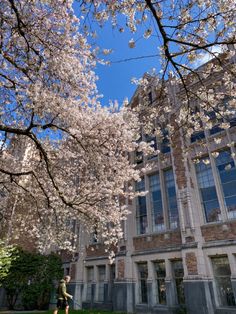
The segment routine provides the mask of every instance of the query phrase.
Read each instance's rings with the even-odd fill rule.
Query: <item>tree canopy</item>
[[[59,257],[53,254],[47,255],[42,255],[38,253],[34,253],[28,252],[14,246],[14,251],[10,252],[8,247],[8,252],[11,256],[11,263],[2,263],[2,270],[0,280],[1,286],[5,289],[8,303],[10,309],[18,307],[30,310],[31,309],[43,309],[48,307],[50,296],[53,286],[54,281],[59,279],[63,276],[62,263]],[[2,276],[3,270],[5,274]]]
[[[143,108],[150,115],[144,123],[149,126],[149,132],[155,128],[157,135],[164,120],[172,130],[168,114],[176,109],[176,104],[166,98],[168,87],[167,80],[182,90],[177,105],[179,113],[174,122],[185,129],[189,136],[199,127],[199,118],[210,124],[209,111],[215,111],[219,117],[223,117],[222,127],[229,128],[228,117],[235,113],[235,63],[231,62],[235,52],[232,48],[235,43],[235,1],[231,0],[186,1],[182,0],[154,1],[149,0],[131,1],[108,1],[96,0],[78,1],[80,8],[80,16],[75,16],[73,9],[73,1],[55,0],[3,0],[0,9],[1,28],[0,33],[0,101],[1,105],[0,128],[0,177],[1,199],[1,223],[7,226],[3,230],[7,238],[19,238],[21,233],[25,233],[37,240],[38,247],[43,250],[56,245],[62,248],[72,248],[76,240],[77,229],[76,222],[84,223],[91,232],[94,227],[102,233],[106,244],[116,241],[122,234],[120,223],[127,216],[127,209],[118,201],[122,197],[135,197],[135,192],[130,189],[123,190],[131,180],[139,181],[142,170],[134,168],[127,156],[136,149],[148,153],[152,149],[146,144],[137,142],[140,126],[138,115]],[[96,22],[100,25],[109,20],[122,31],[127,26],[134,34],[141,24],[145,29],[143,37],[156,36],[160,52],[158,59],[163,69],[157,75],[156,89],[160,105],[153,109],[144,101],[134,110],[125,105],[120,111],[115,107],[101,107],[96,86],[96,77],[94,70],[96,63],[96,49],[92,49],[88,43],[91,23]],[[202,53],[208,53],[215,57],[214,61],[199,69],[194,69],[193,62],[199,58]],[[216,86],[209,89],[207,79],[215,73],[223,76],[221,89]],[[191,103],[197,99],[201,110],[197,114]],[[119,25],[117,21],[120,14],[125,16],[125,25]],[[147,81],[143,79],[138,82],[145,94]],[[219,57],[212,48],[218,46],[223,53]],[[230,108],[221,105],[226,96],[229,101]],[[130,48],[135,48],[135,40],[131,39],[129,43]]]

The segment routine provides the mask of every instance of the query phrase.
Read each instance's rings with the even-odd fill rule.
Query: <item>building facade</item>
[[[131,212],[124,224],[124,236],[117,249],[114,263],[110,265],[104,245],[94,238],[88,247],[86,236],[81,226],[79,232],[78,257],[69,264],[69,272],[72,277],[71,291],[75,296],[75,308],[100,308],[132,313],[161,313],[216,314],[236,313],[236,145],[236,119],[232,115],[229,129],[222,129],[214,120],[216,116],[212,115],[213,125],[193,134],[187,144],[180,128],[168,141],[167,130],[163,128],[163,137],[146,138],[142,133],[142,140],[153,141],[153,145],[160,150],[159,154],[146,157],[138,153],[131,157],[138,168],[147,163],[151,165],[151,170],[145,173],[141,181],[132,186],[138,191],[149,191],[146,196],[139,196],[128,205]],[[158,105],[154,89],[154,78],[147,89],[148,98],[152,106]],[[170,86],[169,98],[177,99],[180,92]],[[139,88],[131,100],[131,105],[135,106],[135,102],[140,101]],[[185,147],[191,148],[186,156]]]

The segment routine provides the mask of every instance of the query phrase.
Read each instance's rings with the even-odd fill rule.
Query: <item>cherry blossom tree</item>
[[[118,111],[115,105],[108,108],[101,108],[97,94],[94,67],[96,63],[94,53],[79,30],[80,20],[74,15],[71,1],[57,0],[33,1],[3,0],[0,9],[1,34],[0,67],[0,99],[1,105],[0,128],[1,143],[0,160],[1,216],[1,230],[7,238],[20,241],[31,238],[36,240],[38,247],[43,250],[56,246],[64,249],[76,245],[77,223],[83,223],[90,232],[95,227],[102,233],[106,244],[116,242],[121,234],[120,221],[126,217],[126,208],[119,205],[119,197],[124,196],[123,186],[131,180],[139,180],[139,173],[128,160],[128,153],[136,148],[135,142],[139,128],[136,116],[126,109]],[[131,197],[133,192],[128,193]]]
[[[140,40],[140,31],[144,39],[148,41],[151,37],[156,40],[158,51],[154,51],[152,57],[156,56],[157,68],[161,69],[156,75],[156,95],[158,106],[147,110],[148,99],[144,103],[146,117],[149,110],[149,117],[158,116],[156,128],[159,134],[163,120],[167,121],[170,112],[175,112],[177,118],[172,120],[182,128],[188,137],[199,128],[199,120],[204,120],[205,127],[210,128],[212,124],[211,117],[213,113],[220,122],[223,129],[229,127],[229,121],[235,113],[235,76],[236,72],[235,63],[235,47],[236,39],[235,35],[236,7],[234,0],[221,1],[209,0],[205,1],[199,0],[162,0],[158,1],[150,0],[125,0],[121,1],[81,0],[79,4],[84,18],[84,28],[86,33],[92,32],[93,23],[97,22],[101,27],[108,21],[112,21],[112,26],[122,32],[127,30],[131,32],[131,37],[128,44],[130,48],[135,49],[136,41]],[[168,86],[173,85],[178,94],[178,98],[171,102],[168,95]],[[148,85],[147,78],[137,80],[138,85],[143,87],[144,96]],[[219,82],[211,78],[222,77],[219,88]],[[169,123],[169,129],[174,129],[173,123]],[[221,103],[223,99],[227,103],[227,107]],[[105,54],[112,52],[107,49]],[[145,56],[137,56],[138,59]],[[120,16],[126,18],[121,20]],[[201,66],[204,62],[208,64]],[[215,60],[207,63],[211,59]]]
[[[120,222],[127,214],[126,208],[120,205],[119,198],[123,196],[134,197],[133,189],[123,189],[131,180],[139,180],[141,172],[130,163],[127,155],[136,149],[149,153],[149,145],[142,142],[137,144],[138,135],[142,122],[146,133],[154,131],[159,134],[163,124],[168,124],[169,131],[182,127],[188,137],[202,126],[201,121],[209,129],[212,124],[210,112],[214,112],[223,129],[230,126],[229,120],[235,113],[235,50],[231,48],[235,43],[235,4],[233,0],[222,1],[164,0],[160,1],[144,0],[103,1],[97,0],[76,1],[80,8],[80,16],[75,16],[72,6],[73,1],[55,0],[2,0],[0,10],[0,96],[1,107],[0,126],[1,146],[0,169],[1,199],[1,224],[6,226],[3,230],[8,239],[20,237],[24,233],[38,239],[39,248],[45,249],[54,245],[67,248],[75,243],[77,231],[76,222],[84,223],[90,231],[95,227],[104,237],[106,243],[116,242],[121,234]],[[159,49],[157,55],[161,70],[155,77],[155,93],[158,106],[147,106],[146,95],[148,85],[153,78],[149,75],[137,81],[145,99],[133,109],[126,105],[119,112],[116,107],[102,108],[99,101],[94,70],[96,63],[96,51],[87,43],[91,24],[95,21],[102,25],[108,20],[122,32],[127,26],[134,35],[127,44],[135,49],[135,36],[141,25],[144,39],[155,36]],[[199,68],[197,64],[203,54],[211,55],[214,60]],[[221,86],[209,84],[212,76],[222,76]],[[172,99],[168,96],[170,85],[178,91],[178,97]],[[144,109],[146,118],[140,122],[137,117]],[[119,25],[119,15],[125,16],[125,25]],[[221,105],[226,98],[228,106]]]

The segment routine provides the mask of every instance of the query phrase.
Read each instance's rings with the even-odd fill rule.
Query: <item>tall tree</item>
[[[22,233],[28,238],[32,236],[41,250],[57,245],[64,249],[72,246],[78,230],[72,226],[75,221],[81,221],[91,230],[95,227],[101,230],[107,242],[114,242],[121,233],[120,220],[125,218],[126,210],[119,205],[118,198],[123,192],[124,185],[130,180],[139,178],[139,172],[129,163],[127,153],[134,149],[137,130],[137,118],[127,110],[119,111],[115,108],[102,108],[98,100],[95,75],[93,69],[95,65],[95,57],[84,36],[79,32],[80,20],[74,15],[71,1],[57,0],[38,0],[34,1],[2,0],[0,10],[0,101],[1,105],[0,128],[1,145],[0,154],[1,220],[3,231],[8,239],[22,239]]]
[[[169,130],[183,126],[188,137],[199,128],[199,119],[209,128],[213,125],[210,112],[214,112],[222,128],[230,128],[230,119],[235,113],[235,50],[230,48],[235,42],[235,0],[222,1],[164,0],[159,1],[139,0],[108,1],[96,0],[77,1],[81,8],[80,17],[75,16],[72,7],[73,1],[39,0],[3,0],[0,9],[1,34],[0,67],[0,94],[1,110],[0,123],[1,141],[0,178],[2,201],[2,222],[8,222],[7,234],[8,238],[20,236],[18,231],[26,231],[38,239],[39,245],[42,249],[54,244],[59,244],[64,248],[71,246],[71,239],[74,235],[68,223],[79,219],[90,228],[100,229],[108,242],[116,241],[121,232],[119,221],[125,218],[126,210],[119,205],[118,198],[126,193],[134,197],[133,191],[123,192],[123,187],[131,180],[139,180],[140,172],[130,164],[127,153],[137,148],[148,153],[148,145],[135,143],[140,126],[136,115],[126,107],[119,112],[114,108],[101,108],[96,89],[96,77],[93,71],[96,61],[96,52],[91,49],[87,41],[88,27],[83,27],[87,32],[80,32],[80,25],[87,22],[91,16],[101,24],[109,19],[123,31],[123,27],[118,26],[117,21],[120,14],[126,16],[126,25],[134,34],[141,24],[145,29],[144,37],[156,36],[160,50],[158,59],[162,68],[156,83],[156,93],[159,106],[146,106],[148,102],[144,101],[134,109],[139,112],[145,107],[147,118],[144,122],[148,133],[153,130],[153,117],[159,117],[155,122],[156,133],[160,133],[163,122],[168,121],[170,112],[178,112],[174,118],[170,119]],[[214,61],[198,69],[193,66],[203,52],[214,56]],[[179,90],[178,99],[167,99],[169,83]],[[209,79],[213,75],[222,75],[222,86],[208,85]],[[148,81],[145,77],[139,83],[145,95]],[[219,47],[224,53],[218,56],[214,47]],[[128,42],[131,48],[135,48],[135,39]],[[227,105],[222,104],[222,98]]]

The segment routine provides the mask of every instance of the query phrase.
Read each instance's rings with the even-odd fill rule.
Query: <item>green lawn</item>
[[[120,312],[118,312],[120,313],[108,311],[104,311],[95,309],[91,309],[89,310],[69,310],[69,314],[125,314]],[[53,310],[48,310],[50,311],[32,311],[32,313],[28,312],[26,312],[20,311],[19,314],[53,314]],[[12,311],[6,311],[8,312],[2,311],[0,311],[0,314],[10,314],[11,312]],[[64,311],[59,309],[58,314],[64,314]],[[16,314],[18,312],[14,311],[13,310],[12,313]]]

